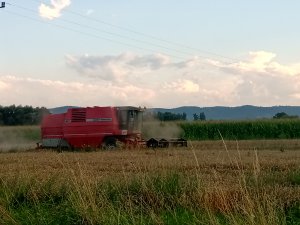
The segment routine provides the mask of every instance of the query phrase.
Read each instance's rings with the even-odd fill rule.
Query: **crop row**
[[[225,139],[233,140],[236,139],[240,140],[259,139],[291,139],[300,138],[300,119],[294,119],[288,120],[282,119],[284,120],[270,120],[236,121],[218,121],[196,122],[185,122],[179,124],[183,131],[184,138],[191,140],[219,140],[221,136]]]

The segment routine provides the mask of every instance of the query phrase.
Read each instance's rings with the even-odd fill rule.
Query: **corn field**
[[[293,139],[300,138],[300,119],[294,119],[288,120],[284,119],[282,120],[270,120],[228,121],[187,122],[179,124],[183,131],[183,135],[185,139],[192,140],[219,140],[221,137],[221,134],[224,139],[231,140],[243,140],[266,139]]]

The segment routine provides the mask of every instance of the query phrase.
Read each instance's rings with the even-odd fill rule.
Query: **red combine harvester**
[[[42,122],[41,129],[42,136],[41,147],[46,148],[68,148],[99,147],[103,146],[107,148],[111,148],[115,147],[118,140],[126,144],[137,145],[141,141],[142,114],[143,110],[141,108],[131,107],[89,107],[85,108],[69,108],[66,113],[56,114],[51,114],[45,117]]]
[[[38,147],[47,148],[85,148],[89,147],[98,148],[96,147],[112,148],[116,147],[118,141],[131,146],[164,147],[171,145],[187,146],[186,140],[182,139],[158,139],[152,138],[147,141],[142,140],[141,134],[143,109],[135,107],[128,106],[126,107],[98,107],[76,108],[69,108],[66,113],[56,114],[51,114],[44,117],[41,127],[42,139]]]

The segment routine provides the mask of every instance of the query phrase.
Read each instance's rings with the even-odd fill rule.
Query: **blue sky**
[[[199,0],[179,1],[140,1],[136,0],[126,1],[98,1],[54,0],[50,1],[28,0],[7,0],[5,9],[0,9],[1,32],[0,30],[0,105],[16,104],[53,107],[63,105],[89,106],[94,105],[137,105],[149,107],[173,107],[185,105],[212,106],[218,105],[233,106],[250,104],[262,106],[279,105],[299,105],[300,95],[300,33],[298,28],[300,20],[300,1],[269,0],[259,1],[218,0],[206,1]]]

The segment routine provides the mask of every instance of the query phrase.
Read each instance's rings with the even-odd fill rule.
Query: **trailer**
[[[171,139],[163,138],[150,138],[150,139],[146,141],[146,146],[149,148],[160,148],[177,147],[187,147],[187,140],[186,140],[182,138],[169,138]]]
[[[142,139],[142,117],[144,109],[137,107],[128,106],[114,107],[109,106],[105,107],[94,106],[96,107],[74,108],[70,108],[64,113],[48,115],[43,118],[41,126],[41,141],[38,145],[39,148],[65,148],[69,149],[78,148],[97,148],[101,147],[107,149],[111,149],[116,147],[118,143],[135,148],[136,146],[153,148],[175,146],[187,146],[186,140],[180,139],[151,138],[146,141]]]

